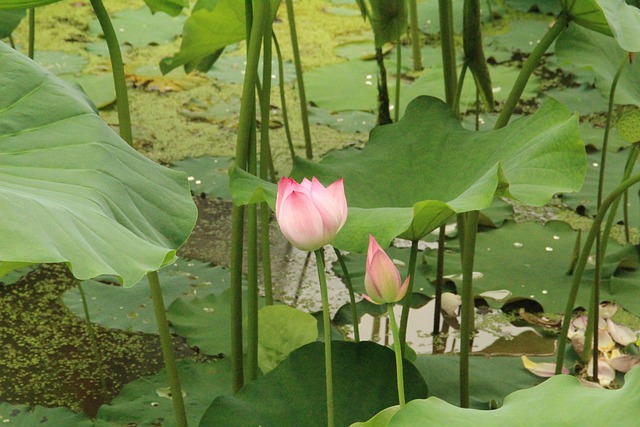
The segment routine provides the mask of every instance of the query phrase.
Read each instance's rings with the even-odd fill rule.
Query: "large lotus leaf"
[[[171,17],[163,14],[154,15],[145,7],[135,10],[125,10],[114,14],[114,18],[112,22],[117,34],[119,42],[128,44],[134,47],[142,47],[152,44],[160,45],[173,42],[178,36],[186,18],[182,16]],[[102,29],[98,20],[94,20],[89,25],[90,32],[95,35],[102,35]]]
[[[327,426],[324,357],[324,344],[315,341],[291,353],[288,358],[268,374],[247,385],[233,397],[223,396],[214,400],[200,422],[200,427],[217,426],[302,426]],[[387,348],[371,342],[333,342],[332,347],[335,425],[345,426],[357,421],[366,420],[384,408],[398,403],[395,369],[394,352]],[[405,393],[407,401],[427,396],[427,386],[415,367],[409,361],[403,360]]]
[[[506,399],[503,406],[495,410],[487,411],[460,408],[434,397],[424,400],[417,400],[409,403],[392,417],[386,426],[393,427],[423,425],[435,426],[488,427],[513,425],[542,426],[564,426],[587,425],[599,426],[634,425],[640,413],[637,408],[640,404],[640,368],[635,368],[625,375],[625,386],[617,390],[611,390],[586,386],[580,383],[576,378],[566,375],[555,376],[535,387],[510,394]]]
[[[627,3],[625,0],[596,0],[602,9],[609,25],[610,29],[621,48],[629,52],[640,52],[640,9]]]
[[[473,283],[475,294],[491,291],[506,289],[517,299],[530,299],[539,303],[545,312],[555,313],[564,311],[573,276],[567,274],[569,269],[577,234],[568,224],[554,220],[543,226],[533,223],[508,223],[499,229],[486,232],[478,233],[474,266],[475,275]],[[621,297],[613,286],[612,279],[619,274],[624,274],[622,268],[636,268],[638,261],[636,250],[631,245],[621,246],[611,240],[602,270],[601,300],[615,301],[636,314],[640,306],[636,301]],[[459,251],[456,242],[451,241],[446,243],[449,250],[445,256],[445,275],[461,286],[461,273]],[[593,264],[587,266],[575,306],[588,307],[590,295],[590,285],[593,280]],[[426,257],[428,267],[427,274],[430,280],[435,280],[436,253],[432,250]],[[637,290],[638,284],[630,286]],[[628,286],[623,290],[630,290]]]
[[[79,427],[90,427],[94,426],[93,422],[84,414],[78,414],[66,408],[61,407],[53,408],[49,408],[41,406],[17,405],[2,402],[0,405],[0,423],[14,427],[31,427],[35,426],[50,427],[68,426]]]
[[[404,117],[398,123],[376,128],[372,131],[366,147],[361,151],[337,152],[317,164],[297,159],[292,174],[295,178],[316,176],[323,182],[329,183],[344,177],[348,206],[369,209],[390,208],[413,209],[413,220],[402,236],[411,239],[419,238],[436,228],[454,213],[484,209],[490,205],[495,195],[505,195],[529,204],[541,205],[562,188],[574,191],[580,188],[584,174],[584,147],[578,135],[577,117],[570,115],[565,108],[555,101],[544,104],[534,115],[515,121],[499,131],[475,132],[464,129],[442,101],[428,97],[418,97],[410,104]],[[366,240],[343,239],[342,230],[334,244],[339,247],[356,252],[366,250]],[[350,213],[343,236],[355,237],[349,221],[354,221]],[[398,212],[398,219],[406,221],[406,211]],[[359,230],[362,234],[376,229]]]
[[[112,283],[107,283],[91,280],[85,282],[83,286],[92,322],[99,324],[107,328],[114,328],[146,333],[157,333],[157,327],[154,310],[149,288],[145,283],[132,288],[123,288]],[[190,260],[179,259],[177,262],[159,271],[159,278],[165,307],[169,307],[176,299],[183,296],[192,297],[198,296],[202,298],[210,293],[219,294],[228,288],[229,280],[229,274],[227,269],[222,267],[213,267],[209,264]],[[82,301],[78,288],[74,287],[63,294],[63,301],[68,308],[79,317],[84,317]]]
[[[141,378],[126,385],[115,399],[109,404],[101,406],[96,417],[95,427],[134,427],[175,426],[175,418],[166,371],[162,371],[155,375]],[[198,363],[191,360],[181,360],[176,363],[184,396],[184,400],[188,422],[190,426],[196,426],[211,401],[218,396],[232,393],[231,384],[231,359],[222,360],[205,363]],[[74,424],[55,424],[60,427],[76,425]]]
[[[581,26],[587,29],[595,31],[609,36],[613,35],[603,11],[599,4],[599,0],[561,0],[561,3],[563,11],[570,16],[572,21]]]
[[[620,47],[613,38],[575,26],[570,26],[558,39],[556,43],[556,53],[561,66],[565,64],[587,69],[595,73],[596,77],[596,85],[601,94],[607,99],[609,98],[610,88],[614,77],[620,64],[627,57],[627,53]],[[632,104],[640,106],[640,66],[637,61],[631,63],[627,60],[616,89],[615,100],[616,104]]]
[[[122,277],[125,286],[133,285],[147,272],[157,270],[175,257],[175,252],[188,236],[196,220],[196,209],[191,199],[184,174],[161,167],[132,149],[109,128],[95,113],[88,99],[81,93],[6,45],[0,43],[0,87],[5,88],[0,103],[0,170],[3,176],[0,186],[1,234],[0,259],[6,261],[44,263],[67,262],[78,279],[88,279],[103,274],[113,274]]]
[[[3,10],[0,6],[0,39],[2,39],[10,36],[15,29],[26,15],[26,11],[22,9],[12,10]]]
[[[318,340],[318,328],[316,319],[310,314],[286,305],[274,305],[262,308],[259,312],[259,344],[258,363],[263,373],[271,371],[293,351],[309,343]]]
[[[593,216],[596,214],[597,194],[601,160],[600,153],[596,153],[588,155],[586,161],[587,171],[584,186],[579,192],[563,195],[563,200],[566,204],[575,209],[578,213]],[[604,179],[604,194],[607,194],[620,184],[629,153],[629,149],[620,152],[607,154],[606,171]],[[629,225],[635,227],[640,225],[640,209],[638,197],[638,188],[635,186],[629,190],[629,203],[628,207],[629,215]],[[616,222],[624,220],[622,201],[616,214]],[[640,164],[636,163],[632,175],[640,173]]]
[[[245,0],[210,0],[204,3],[198,2],[183,26],[181,49],[172,57],[163,59],[160,64],[161,72],[165,74],[180,66],[185,65],[187,71],[193,70],[197,64],[207,57],[231,44],[244,40],[246,36],[246,29]],[[281,0],[271,0],[271,9],[274,18]]]

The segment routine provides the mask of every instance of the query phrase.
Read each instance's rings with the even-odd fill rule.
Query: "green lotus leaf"
[[[375,38],[375,45],[379,47],[386,43],[397,41],[400,36],[407,31],[407,22],[408,12],[405,0],[368,0],[371,9],[369,15],[371,24]]]
[[[86,96],[9,47],[0,43],[0,86],[6,88],[0,101],[0,172],[3,176],[0,186],[0,233],[3,237],[0,247],[0,261],[46,263],[67,262],[78,279],[88,279],[103,274],[112,274],[121,277],[125,286],[132,286],[147,272],[156,270],[174,259],[176,250],[186,239],[195,223],[196,209],[191,199],[185,175],[160,166],[133,150],[98,117]]]
[[[599,0],[561,0],[561,4],[563,12],[569,15],[572,21],[581,26],[590,30],[598,32],[611,37],[613,34],[602,9],[599,4]]]
[[[633,104],[640,107],[640,66],[636,63],[629,63],[626,52],[618,45],[614,39],[576,26],[570,26],[558,39],[556,43],[556,53],[561,66],[567,64],[592,71],[596,77],[596,86],[599,92],[608,100],[612,81],[622,61],[627,61],[621,75],[616,89],[615,104]]]
[[[318,339],[318,328],[316,319],[310,314],[286,305],[265,306],[259,312],[259,324],[258,328],[259,344],[258,361],[260,369],[264,373],[271,371],[293,351]]]
[[[200,420],[200,427],[219,426],[301,426],[310,427],[327,425],[324,359],[324,345],[318,341],[299,348],[272,371],[244,387],[234,396],[223,396],[216,398]],[[345,426],[357,421],[364,421],[384,408],[398,403],[394,356],[393,350],[371,342],[333,342],[332,347],[335,426]],[[413,364],[405,359],[403,364],[406,401],[427,395],[427,385]]]
[[[436,228],[454,213],[485,209],[490,205],[495,195],[507,196],[531,205],[542,205],[563,188],[574,192],[581,187],[585,169],[583,145],[579,138],[577,117],[572,115],[560,104],[554,101],[544,104],[534,115],[515,121],[505,128],[497,131],[475,132],[464,129],[442,101],[429,97],[418,97],[410,104],[404,117],[398,123],[376,128],[371,133],[369,141],[364,149],[332,153],[316,164],[297,158],[291,175],[297,179],[314,176],[326,184],[343,177],[349,207],[365,209],[393,208],[396,218],[406,223],[408,209],[412,209],[411,225],[400,233],[403,238],[417,239]],[[351,230],[361,212],[350,212],[348,219],[334,244],[342,249],[358,252],[366,251],[367,243],[364,235],[377,227],[366,230]],[[358,238],[342,239],[343,234]]]
[[[517,391],[506,397],[503,407],[491,411],[461,408],[434,397],[424,400],[417,400],[410,402],[393,416],[386,426],[393,427],[423,425],[436,426],[485,427],[503,425],[553,426],[570,425],[631,425],[638,416],[637,408],[640,403],[640,368],[635,368],[625,375],[625,384],[621,389],[615,390],[589,387],[581,384],[576,378],[566,375],[555,376],[533,388]],[[568,410],[568,408],[580,408],[580,410]]]
[[[640,8],[630,5],[624,0],[597,0],[597,2],[602,9],[611,31],[614,37],[622,49],[628,52],[640,52]]]

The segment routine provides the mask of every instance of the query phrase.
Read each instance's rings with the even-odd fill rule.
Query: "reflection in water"
[[[485,314],[478,314],[476,309],[475,325],[479,329],[473,341],[472,352],[489,355],[550,355],[554,353],[555,339],[542,337],[531,327],[518,327],[511,324],[508,320],[506,315],[499,310],[490,310]],[[411,309],[407,331],[407,341],[415,352],[419,354],[433,354],[433,338],[432,334],[434,313],[434,300],[430,302],[418,309]],[[370,340],[385,345],[393,344],[387,316],[372,316],[367,314],[362,317],[360,323],[360,334],[362,340]],[[459,332],[453,328],[449,328],[444,345],[444,353],[450,353],[459,352]],[[402,308],[399,304],[394,308],[396,319],[400,318]],[[444,319],[441,315],[441,324],[444,324]]]

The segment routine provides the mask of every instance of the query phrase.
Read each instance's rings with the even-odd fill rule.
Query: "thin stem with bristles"
[[[462,288],[461,297],[462,301],[461,312],[460,335],[460,406],[468,409],[470,401],[470,383],[469,360],[471,349],[471,340],[474,327],[473,270],[478,219],[479,215],[479,211],[471,211],[466,214],[465,222],[464,245],[464,255],[462,258]]]
[[[355,293],[353,289],[352,281],[345,262],[344,257],[338,248],[333,247],[342,270],[343,274],[344,281],[347,287],[349,293],[351,313],[354,330],[354,339],[356,342],[360,342],[359,327],[359,318],[357,312],[357,308],[355,298]]]
[[[275,32],[273,32],[273,40],[277,55],[278,61],[279,83],[279,88],[281,104],[285,134],[290,154],[291,160],[293,162],[296,156],[291,134],[285,93],[284,86],[284,68],[282,56],[279,44]]]
[[[106,378],[104,366],[102,362],[102,356],[93,325],[91,319],[86,297],[81,281],[76,279],[75,281],[79,291],[81,298],[85,319],[87,334],[89,337],[97,368],[102,390],[101,391],[103,398],[107,399],[108,391],[106,383]]]
[[[293,0],[285,0],[290,31],[296,76],[300,103],[301,117],[305,143],[306,159],[312,159],[313,157],[310,129],[308,115],[307,103],[301,62],[295,21],[295,15],[293,5]]]
[[[28,42],[28,56],[30,59],[34,59],[35,43],[35,7],[30,7],[28,10],[29,20],[28,18],[29,23]]]
[[[566,28],[571,18],[567,14],[563,12],[558,17],[554,24],[542,38],[524,63],[522,67],[507,99],[494,126],[494,129],[499,129],[507,125],[527,84],[529,78],[549,47]]]
[[[150,291],[154,307],[155,314],[164,360],[166,370],[169,383],[176,422],[178,427],[188,427],[182,390],[175,361],[173,342],[170,332],[158,275],[158,272],[151,272],[147,274],[150,287]]]
[[[397,386],[398,390],[399,404],[401,408],[405,406],[405,392],[404,388],[403,365],[402,347],[399,338],[399,334],[394,312],[394,304],[392,303],[387,304],[387,310],[394,342],[394,347],[396,366]]]
[[[128,96],[126,80],[121,52],[117,36],[108,14],[103,4],[102,0],[91,0],[91,3],[104,35],[108,48],[112,67],[112,71],[116,95],[116,102],[118,114],[119,130],[120,135],[129,145],[133,145],[133,138]]]

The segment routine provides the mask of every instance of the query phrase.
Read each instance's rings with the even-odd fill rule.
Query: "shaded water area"
[[[84,319],[76,316],[62,302],[61,295],[75,285],[74,278],[63,264],[40,266],[21,278],[0,284],[0,346],[3,355],[0,359],[0,401],[48,406],[63,406],[95,416],[100,405],[113,399],[125,384],[142,376],[154,374],[163,368],[163,360],[157,335],[110,329],[94,325],[105,372],[106,392],[102,386],[99,369],[93,354]],[[283,238],[274,222],[271,227],[274,292],[275,299],[310,312],[321,311],[321,303],[314,259],[291,247]],[[200,217],[192,236],[179,252],[180,257],[210,262],[214,265],[228,265],[231,202],[203,197],[195,197]],[[503,313],[493,312],[479,318],[478,323],[483,329],[475,340],[474,352],[491,355],[524,354],[548,355],[553,352],[554,340],[542,338],[530,328],[513,328]],[[418,353],[431,353],[432,302],[412,310],[407,339]],[[388,317],[364,315],[360,325],[362,339],[389,344]],[[327,270],[332,316],[348,302],[348,292],[344,284],[329,268],[336,259],[332,252],[327,251]],[[179,358],[189,357],[203,359],[212,357],[201,354],[197,348],[190,348],[182,337],[174,336],[174,347]],[[456,331],[448,335],[444,351],[456,351]],[[352,327],[348,324],[340,330],[350,339]],[[138,286],[147,287],[144,279]],[[149,299],[139,304],[151,304]]]

